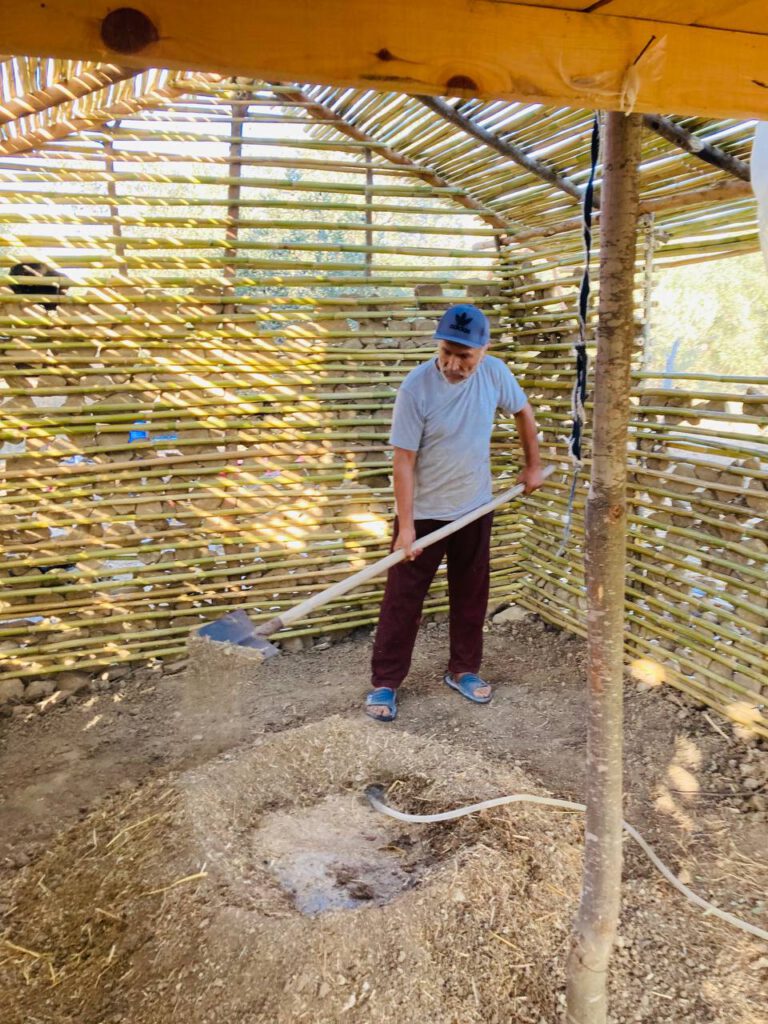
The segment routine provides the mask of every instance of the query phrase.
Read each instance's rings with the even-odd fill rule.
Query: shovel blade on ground
[[[218,642],[240,645],[249,645],[246,643],[254,637],[255,625],[245,612],[241,610],[236,610],[200,627],[197,631],[199,635]]]
[[[217,642],[230,644],[260,651],[265,658],[278,654],[279,650],[267,640],[256,633],[256,626],[246,613],[241,610],[235,610],[201,627],[197,631],[198,635]]]

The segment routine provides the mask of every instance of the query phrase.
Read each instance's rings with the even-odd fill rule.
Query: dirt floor
[[[423,629],[395,725],[378,725],[360,714],[371,641],[369,634],[273,659],[229,689],[236,670],[220,672],[210,725],[190,699],[202,681],[183,664],[107,674],[76,695],[20,707],[0,722],[0,999],[8,1024],[153,1024],[171,1019],[190,1024],[282,1024],[288,1021],[453,1024],[502,1021],[553,1024],[561,1019],[568,927],[578,901],[582,821],[572,815],[517,806],[446,826],[399,826],[370,811],[361,796],[368,782],[389,786],[389,801],[405,810],[438,810],[513,791],[538,791],[581,801],[584,783],[584,649],[581,640],[531,619],[488,629],[484,675],[498,687],[490,707],[472,706],[440,683],[448,635],[443,625]],[[640,829],[666,862],[704,898],[765,928],[768,923],[766,840],[768,753],[761,744],[737,738],[725,722],[665,687],[646,691],[626,684],[626,818]],[[622,1022],[758,1024],[767,1019],[768,947],[687,905],[628,841],[620,939],[613,970],[612,1020]]]

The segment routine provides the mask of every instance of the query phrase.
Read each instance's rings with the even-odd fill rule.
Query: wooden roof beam
[[[511,160],[535,176],[565,193],[580,202],[584,195],[580,187],[554,168],[525,153],[523,149],[507,140],[503,140],[494,133],[483,128],[461,113],[443,99],[435,97],[421,95],[416,98],[429,109],[464,132]]]
[[[0,125],[37,113],[50,110],[72,100],[82,98],[102,89],[137,76],[141,71],[134,68],[127,68],[115,65],[104,66],[85,70],[79,75],[52,83],[46,88],[29,92],[24,95],[0,100]]]
[[[280,91],[275,95],[278,101],[300,103],[309,115],[357,141],[362,142],[374,152],[389,162],[409,170],[416,176],[434,187],[456,189],[460,187],[431,170],[423,167],[397,151],[379,142],[329,107],[314,100],[299,88],[292,89],[280,85]],[[476,213],[478,217],[496,229],[512,235],[515,229],[513,225],[464,191],[460,191],[449,198]]]
[[[217,0],[216,4],[178,0],[131,0],[136,6],[117,6],[113,0],[74,0],[46,4],[0,0],[4,51],[116,63],[127,66],[206,71],[277,81],[311,82],[442,96],[469,95],[597,109],[625,109],[630,96],[635,110],[648,114],[664,109],[702,116],[768,119],[768,37],[757,24],[747,24],[752,31],[734,31],[603,13],[530,6],[510,0],[478,3],[474,0],[354,0],[319,0],[299,6],[280,0]],[[680,23],[688,6],[681,4]]]
[[[716,146],[704,141],[667,117],[656,114],[648,114],[643,117],[644,125],[668,141],[705,162],[743,181],[750,182],[750,165]]]

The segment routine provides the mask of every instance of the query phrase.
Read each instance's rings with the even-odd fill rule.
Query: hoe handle
[[[269,636],[278,630],[305,617],[316,609],[383,573],[403,560],[405,556],[403,549],[397,549],[349,577],[336,583],[319,593],[314,595],[258,627],[255,632],[261,636]],[[485,504],[471,511],[459,519],[451,522],[419,539],[416,543],[422,549],[443,539],[505,503],[521,495],[524,490],[524,484],[518,484],[500,493]],[[547,478],[554,470],[555,466],[548,466],[543,469],[543,477]]]

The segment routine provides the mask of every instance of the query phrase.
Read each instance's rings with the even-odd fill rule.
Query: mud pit
[[[416,843],[407,851],[400,846],[402,829],[385,816],[373,814],[356,796],[346,794],[327,798],[313,807],[295,812],[278,811],[267,816],[253,835],[254,857],[267,865],[283,889],[291,895],[295,906],[302,914],[313,915],[335,910],[359,908],[364,901],[378,906],[388,902],[399,893],[415,884],[425,868]]]
[[[477,708],[447,692],[435,672],[446,647],[443,629],[422,636],[400,716],[394,727],[382,727],[360,716],[361,667],[367,659],[367,641],[277,659],[257,668],[258,686],[231,664],[227,677],[239,716],[237,731],[217,738],[222,753],[214,760],[185,718],[189,676],[144,673],[123,691],[99,693],[45,716],[32,709],[11,721],[0,762],[0,846],[14,840],[27,859],[0,890],[0,1003],[4,1024],[281,1024],[302,1020],[318,1024],[560,1024],[562,1011],[563,966],[580,884],[582,820],[529,806],[499,809],[445,826],[404,826],[370,812],[362,796],[368,783],[386,785],[390,802],[403,810],[436,811],[513,791],[537,791],[542,777],[557,796],[581,798],[583,723],[581,649],[575,638],[527,626],[488,638],[486,664],[499,688],[491,708]],[[759,748],[738,748],[691,709],[629,689],[627,703],[627,812],[675,869],[690,869],[695,890],[763,926],[760,813],[729,813],[755,797],[740,795],[742,769],[762,762]],[[766,1019],[764,946],[687,906],[630,846],[627,850],[620,939],[612,974],[612,1011],[615,1024],[761,1024]],[[681,764],[702,788],[678,791]],[[148,753],[163,752],[152,779]],[[48,764],[56,789],[43,790]]]
[[[580,822],[530,809],[430,829],[393,822],[370,809],[362,794],[369,781],[386,784],[399,806],[414,809],[448,806],[534,786],[522,773],[498,769],[471,752],[367,723],[331,718],[319,724],[291,730],[181,775],[173,784],[151,786],[124,805],[105,808],[65,836],[15,883],[9,922],[14,945],[0,970],[0,990],[14,1008],[9,1021],[150,1023],[169,1019],[193,1022],[388,1021],[506,1021],[508,999],[517,1002],[520,1022],[554,1018],[558,968],[567,928],[570,897],[554,911],[551,892],[576,893],[579,867]]]

